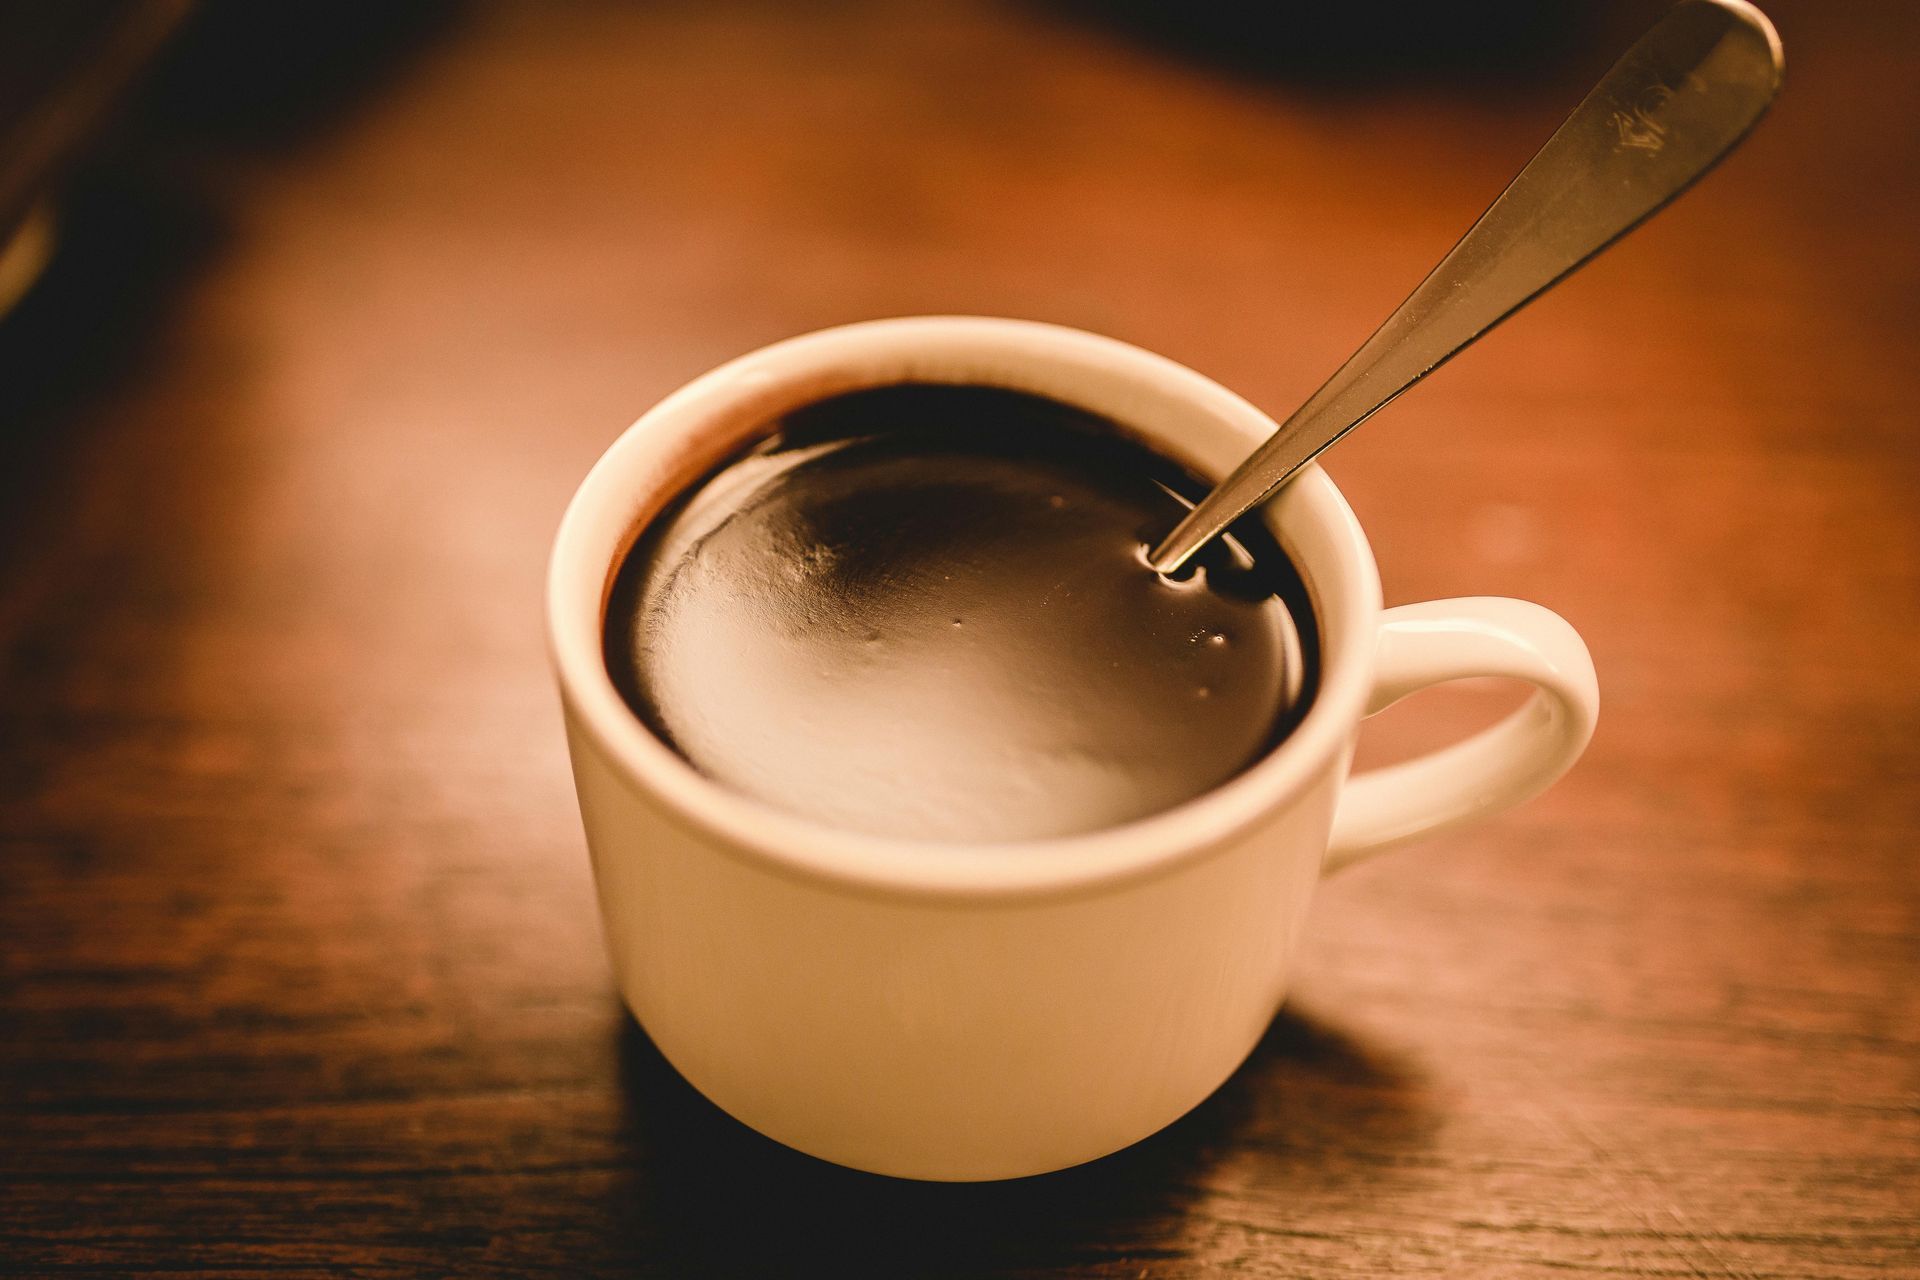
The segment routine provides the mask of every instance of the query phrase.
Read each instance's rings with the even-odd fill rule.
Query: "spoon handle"
[[[1214,489],[1151,553],[1150,561],[1161,573],[1175,571],[1195,551],[1366,418],[1677,196],[1735,145],[1762,115],[1778,89],[1783,62],[1779,40],[1767,18],[1744,0],[1683,0],[1628,50],[1441,262],[1353,356],[1224,482]]]

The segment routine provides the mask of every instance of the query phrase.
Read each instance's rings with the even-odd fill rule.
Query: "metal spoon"
[[[1190,512],[1148,556],[1156,571],[1171,573],[1233,521],[1273,493],[1315,457],[1394,398],[1673,199],[1740,141],[1768,107],[1779,86],[1784,61],[1778,36],[1765,16],[1743,0],[1682,0],[1622,57],[1443,260],[1355,354],[1257,450]]]

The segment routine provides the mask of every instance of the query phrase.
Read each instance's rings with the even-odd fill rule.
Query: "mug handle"
[[[1338,801],[1323,872],[1332,872],[1414,838],[1445,830],[1518,804],[1540,793],[1572,767],[1592,736],[1599,708],[1595,669],[1584,641],[1563,618],[1541,606],[1512,598],[1467,597],[1400,606],[1384,612],[1379,626],[1374,679],[1365,714],[1371,716],[1420,689],[1456,679],[1487,676],[1517,677],[1537,686],[1529,701],[1500,722],[1457,743],[1411,760],[1350,776]]]

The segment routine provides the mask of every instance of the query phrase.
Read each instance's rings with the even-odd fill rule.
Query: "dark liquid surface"
[[[1176,522],[1198,482],[1096,417],[1039,397],[989,388],[907,384],[842,395],[789,414],[761,447],[718,470],[656,520],[622,566],[608,607],[607,658],[616,683],[647,726],[702,772],[736,791],[846,830],[938,840],[999,841],[1094,831],[1167,809],[1229,779],[1268,751],[1295,723],[1314,684],[1311,616],[1291,564],[1257,525],[1208,547],[1193,578],[1173,583],[1145,567],[1142,548]]]

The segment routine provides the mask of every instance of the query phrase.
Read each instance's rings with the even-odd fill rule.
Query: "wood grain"
[[[777,1148],[716,1113],[663,1064],[612,994],[538,626],[542,557],[570,489],[617,430],[682,380],[753,345],[835,321],[933,310],[1033,316],[1112,333],[1193,364],[1276,412],[1296,404],[1447,246],[1608,60],[1571,53],[1536,76],[1312,77],[1167,53],[1086,10],[952,2],[927,5],[472,6],[367,39],[351,91],[327,95],[299,58],[223,103],[220,76],[162,79],[140,119],[67,202],[65,255],[0,340],[0,1264],[23,1273],[1288,1276],[1876,1276],[1920,1273],[1920,665],[1918,78],[1910,7],[1779,2],[1790,83],[1773,119],[1698,192],[1344,444],[1329,466],[1374,536],[1391,601],[1483,592],[1541,599],[1585,632],[1606,704],[1589,758],[1540,802],[1327,884],[1291,1005],[1243,1072],[1172,1130],[1094,1166],[1017,1184],[940,1188],[853,1175]],[[1428,695],[1370,730],[1368,760],[1436,743],[1496,713],[1512,692],[1472,687]],[[1592,19],[1630,33],[1645,7]]]

